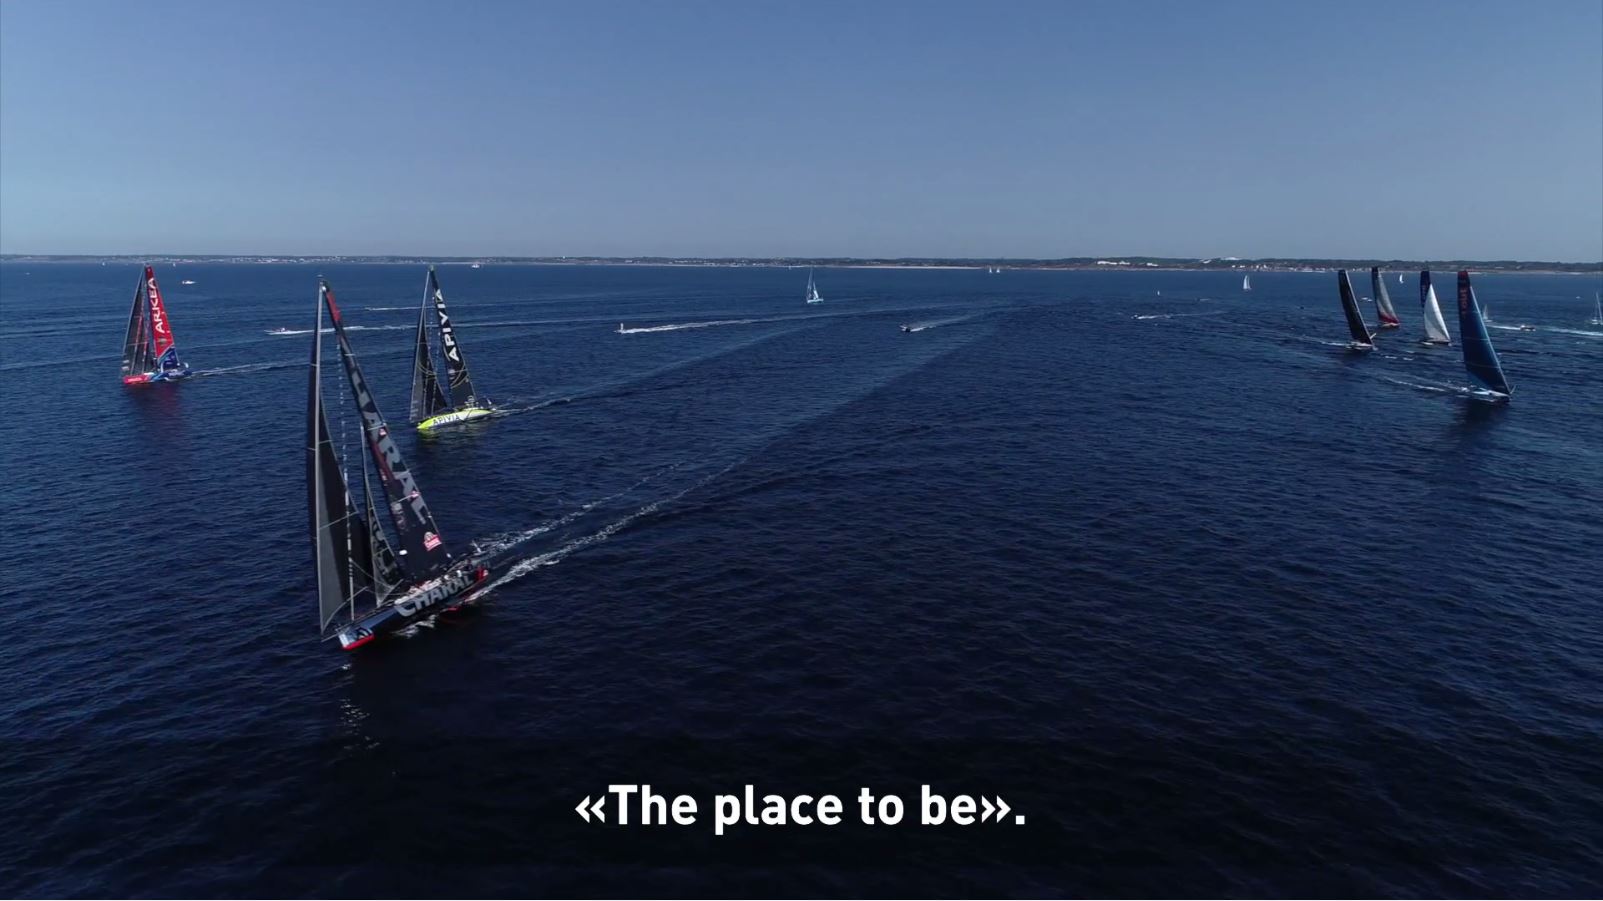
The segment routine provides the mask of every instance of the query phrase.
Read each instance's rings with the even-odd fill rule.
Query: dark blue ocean
[[[423,441],[405,424],[411,341],[425,268],[399,265],[161,265],[158,271],[181,352],[200,377],[131,390],[118,383],[120,345],[137,267],[28,263],[0,265],[1,508],[0,895],[1135,895],[1555,895],[1603,892],[1603,326],[1588,326],[1596,277],[1486,274],[1475,280],[1515,395],[1507,407],[1469,400],[1458,348],[1422,348],[1415,279],[1389,286],[1404,321],[1371,355],[1348,355],[1334,273],[1257,273],[1249,295],[1231,273],[820,269],[821,304],[805,305],[800,269],[442,266],[439,275],[478,387],[509,415]],[[508,563],[480,609],[351,655],[318,640],[304,478],[306,367],[320,271],[335,287],[354,345],[450,546],[499,549]],[[584,823],[573,807],[618,782],[709,800],[713,792],[896,792],[910,803],[902,825],[735,829]],[[1003,798],[1027,823],[929,827],[913,824],[920,787]],[[355,442],[349,403],[330,403],[337,441]],[[1455,339],[1451,272],[1436,275]]]

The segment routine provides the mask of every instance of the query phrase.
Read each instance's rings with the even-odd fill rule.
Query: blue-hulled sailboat
[[[1459,271],[1458,276],[1458,310],[1460,329],[1460,342],[1463,348],[1465,367],[1471,377],[1480,388],[1474,391],[1474,396],[1480,399],[1495,402],[1508,402],[1512,391],[1491,341],[1467,271]]]

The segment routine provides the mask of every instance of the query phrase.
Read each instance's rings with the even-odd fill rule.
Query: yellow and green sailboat
[[[487,399],[477,395],[448,314],[434,267],[430,265],[418,322],[410,416],[420,433],[494,416],[495,408]],[[437,328],[446,374],[446,385],[443,389],[437,377],[430,334],[431,328]]]

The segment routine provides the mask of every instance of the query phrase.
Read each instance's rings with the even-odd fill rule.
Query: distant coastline
[[[1603,274],[1603,261],[1591,262],[1454,260],[1239,258],[1088,257],[1049,259],[989,258],[941,258],[629,257],[571,256],[567,257],[360,255],[46,255],[0,254],[0,263],[231,264],[369,264],[645,266],[784,268],[968,269],[1111,271],[1324,271],[1378,267],[1388,270],[1471,270],[1485,272],[1518,272],[1563,274]]]

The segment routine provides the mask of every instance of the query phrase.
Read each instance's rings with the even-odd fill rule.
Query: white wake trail
[[[627,328],[621,327],[615,333],[622,334],[637,334],[676,331],[680,330],[751,324],[771,320],[755,319],[742,319],[738,320],[723,320],[668,324],[653,326]]]
[[[742,461],[737,460],[702,478],[690,485],[668,496],[654,501],[604,526],[595,532],[570,541],[553,550],[526,558],[513,565],[506,573],[486,587],[485,593],[519,579],[538,569],[557,564],[578,551],[606,541],[635,522],[686,496],[727,472]],[[636,487],[653,478],[655,474],[637,483]],[[666,469],[677,468],[680,464],[676,463]],[[628,493],[632,488],[613,497]]]
[[[248,364],[226,367],[196,370],[191,373],[191,377],[195,378],[221,375],[244,374],[290,368],[304,368],[309,365],[307,361],[299,361],[269,362]]]

